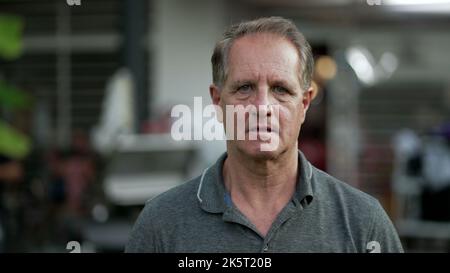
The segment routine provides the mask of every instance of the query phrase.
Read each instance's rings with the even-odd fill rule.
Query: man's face
[[[271,34],[253,34],[235,40],[229,52],[228,61],[228,73],[226,81],[221,89],[213,85],[209,88],[214,104],[220,106],[225,116],[222,120],[227,132],[227,115],[235,115],[234,132],[238,132],[236,116],[240,115],[227,112],[227,105],[234,106],[244,106],[240,108],[249,107],[260,111],[244,113],[245,121],[245,140],[236,140],[236,134],[233,139],[228,141],[228,149],[234,149],[253,157],[264,159],[276,158],[280,154],[290,149],[297,149],[297,140],[300,129],[305,119],[306,112],[311,100],[312,89],[306,91],[302,90],[299,74],[299,56],[291,42],[279,36]],[[258,135],[257,139],[250,140],[250,133]],[[261,149],[261,144],[270,145],[270,149]],[[251,115],[256,118],[258,124],[252,123]]]

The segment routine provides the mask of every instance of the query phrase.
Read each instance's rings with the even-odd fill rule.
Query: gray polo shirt
[[[296,191],[291,200],[280,212],[266,236],[262,236],[251,222],[234,205],[224,186],[222,172],[223,164],[227,154],[222,155],[215,164],[207,169],[198,177],[166,192],[148,201],[135,224],[126,247],[125,252],[299,252],[404,252],[394,226],[377,200],[370,196],[336,179],[312,166],[300,151],[299,153],[298,176]]]

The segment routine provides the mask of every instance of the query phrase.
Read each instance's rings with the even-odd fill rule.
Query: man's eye
[[[252,87],[250,84],[244,84],[246,85],[239,86],[237,90],[237,91],[245,93],[251,91]]]
[[[290,92],[285,88],[281,86],[276,86],[273,88],[274,92],[282,94],[286,94]]]

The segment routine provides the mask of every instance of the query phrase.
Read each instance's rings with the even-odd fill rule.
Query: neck
[[[298,150],[292,149],[281,154],[275,159],[257,159],[251,158],[241,153],[229,151],[227,159],[225,160],[223,172],[225,186],[230,193],[233,201],[241,205],[244,203],[249,209],[258,210],[262,210],[279,211],[291,199],[296,187],[298,159]]]

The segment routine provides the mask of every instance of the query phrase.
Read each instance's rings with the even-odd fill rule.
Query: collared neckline
[[[224,186],[223,171],[223,166],[228,153],[224,152],[213,165],[204,170],[201,176],[197,192],[197,198],[202,209],[211,213],[224,213],[231,205],[231,199]],[[314,182],[313,168],[311,164],[306,158],[301,151],[298,151],[298,168],[299,174],[297,180],[296,190],[292,200],[296,206],[304,207],[312,202],[313,198],[313,180]]]

